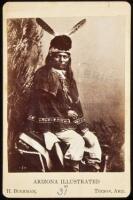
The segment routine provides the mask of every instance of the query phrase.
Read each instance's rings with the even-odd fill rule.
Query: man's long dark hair
[[[70,85],[70,87],[73,91],[73,89],[76,91],[74,92],[77,97],[78,95],[78,91],[77,86],[75,80],[73,76],[73,74],[71,66],[71,54],[70,56],[67,67],[66,68],[66,76]],[[47,70],[50,70],[53,66],[54,68],[53,64],[53,60],[54,54],[48,53],[47,58],[46,56],[45,62],[46,66],[44,67],[47,67]]]

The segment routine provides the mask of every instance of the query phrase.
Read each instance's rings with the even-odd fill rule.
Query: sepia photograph
[[[129,85],[126,79],[130,77],[129,70],[129,55],[130,49],[128,44],[130,15],[130,10],[128,4],[119,4],[117,13],[114,8],[115,4],[108,4],[104,3],[98,8],[98,3],[92,4],[87,3],[89,11],[94,5],[94,11],[89,14],[82,3],[77,4],[73,2],[61,3],[44,3],[44,8],[39,16],[39,10],[42,3],[32,4],[33,8],[36,9],[36,13],[28,15],[28,8],[23,15],[22,11],[26,3],[23,2],[22,5],[9,3],[3,8],[7,11],[4,16],[4,51],[6,55],[3,70],[4,71],[6,90],[4,88],[4,130],[3,134],[4,142],[4,166],[6,174],[5,185],[10,185],[10,177],[17,177],[18,182],[19,176],[24,178],[28,175],[48,177],[58,176],[51,183],[64,185],[54,194],[47,194],[43,193],[38,197],[54,197],[58,196],[75,197],[88,197],[88,189],[85,194],[77,195],[75,189],[67,195],[69,184],[80,187],[80,184],[76,185],[79,177],[83,177],[81,185],[89,184],[87,177],[97,177],[93,184],[101,184],[101,177],[106,176],[127,174],[129,161],[129,146],[126,154],[126,149],[129,142],[129,127],[126,120],[129,119]],[[6,195],[12,195],[16,197],[26,197],[26,193],[31,196],[39,192],[29,190],[12,189],[4,186]],[[124,195],[128,193],[122,189],[118,193],[111,189],[105,192],[107,196]],[[90,192],[91,197],[99,195],[104,195],[95,187],[94,192]],[[35,178],[30,185],[42,182],[50,183],[39,178]],[[82,4],[80,14],[74,15],[72,11]],[[70,15],[66,12],[71,4],[75,5],[70,10]],[[99,14],[100,10],[104,9],[106,13],[100,14]],[[44,12],[48,7],[50,12]],[[129,190],[129,181],[127,184],[127,190]],[[14,8],[14,13],[9,11]],[[75,176],[75,180],[70,179]],[[60,177],[66,177],[60,180]],[[65,180],[70,177],[69,181]],[[66,10],[62,9],[66,6]],[[55,14],[51,11],[55,10]],[[123,15],[121,11],[125,12]]]

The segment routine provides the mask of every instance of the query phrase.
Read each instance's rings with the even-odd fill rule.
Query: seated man
[[[79,171],[79,163],[83,158],[85,150],[89,155],[85,157],[85,161],[88,166],[88,172],[89,170],[89,165],[97,171],[99,170],[99,164],[101,161],[101,149],[97,137],[91,132],[90,132],[84,119],[76,83],[74,79],[73,74],[71,67],[71,58],[70,51],[72,42],[69,36],[64,35],[60,35],[51,40],[50,46],[48,54],[46,58],[45,66],[44,66],[37,70],[34,77],[31,96],[29,104],[29,109],[25,129],[24,131],[32,137],[38,137],[42,144],[43,144],[47,147],[52,139],[52,134],[60,141],[61,141],[66,145],[66,149],[64,157],[64,161],[65,171],[72,171],[76,172]],[[51,137],[45,137],[50,132]]]

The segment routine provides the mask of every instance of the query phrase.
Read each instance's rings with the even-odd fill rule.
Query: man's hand
[[[69,110],[68,113],[68,117],[73,118],[71,119],[76,119],[78,116],[78,114],[73,110]]]

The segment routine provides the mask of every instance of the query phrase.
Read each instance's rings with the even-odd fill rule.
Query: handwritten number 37
[[[58,192],[56,193],[59,195],[66,195],[68,187],[68,185],[64,185],[64,187],[60,188]]]

